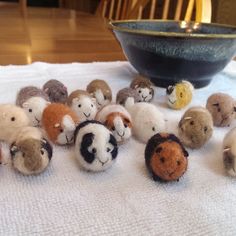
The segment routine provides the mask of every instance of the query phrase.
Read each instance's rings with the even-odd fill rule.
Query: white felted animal
[[[97,120],[104,124],[112,133],[116,139],[118,143],[122,143],[129,139],[131,137],[132,133],[131,129],[132,129],[131,117],[127,110],[123,107],[124,106],[114,104],[112,105],[108,105],[104,107],[98,112],[96,116],[96,120]]]
[[[27,175],[38,174],[44,171],[48,165],[51,159],[52,155],[52,147],[48,141],[44,138],[40,129],[33,127],[22,127],[19,131],[15,138],[15,139],[10,148],[10,152],[11,154],[13,167],[21,173]]]
[[[141,102],[140,103],[136,103],[133,105],[129,107],[127,107],[127,109],[131,115],[133,127],[133,133],[136,138],[141,141],[145,143],[155,134],[161,132],[165,131],[165,122],[163,114],[161,113],[155,105],[149,103]]]
[[[115,138],[112,134],[104,125],[99,122],[95,121],[85,121],[78,126],[75,132],[75,154],[76,158],[82,167],[87,170],[96,172],[105,170],[112,166],[117,157],[118,151],[117,143]]]
[[[96,99],[91,96],[88,92],[81,90],[77,90],[73,92],[72,92],[68,98],[67,103],[70,108],[77,114],[80,119],[81,122],[88,120],[92,120],[95,118],[97,111]]]
[[[225,169],[228,174],[235,177],[236,175],[236,128],[234,128],[228,132],[225,137],[223,141],[223,160]]]
[[[18,132],[20,128],[24,127],[29,126],[30,122],[29,118],[28,117],[25,113],[23,109],[14,105],[8,104],[3,104],[1,105],[0,106],[0,139],[1,141],[5,141],[9,143],[11,143],[15,136]]]

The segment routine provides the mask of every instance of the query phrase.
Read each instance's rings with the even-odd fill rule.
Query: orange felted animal
[[[49,139],[53,142],[60,145],[65,145],[73,142],[74,138],[74,132],[76,128],[76,126],[79,122],[79,120],[76,114],[67,106],[63,104],[56,103],[52,103],[44,110],[42,118],[42,123],[45,130],[47,134]]]

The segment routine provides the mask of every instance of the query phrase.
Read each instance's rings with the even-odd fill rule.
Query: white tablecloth
[[[4,151],[5,159],[9,164],[0,166],[0,235],[159,235],[236,235],[236,180],[225,175],[222,163],[221,144],[225,133],[236,125],[235,121],[230,128],[215,128],[214,134],[209,143],[199,150],[190,151],[188,172],[178,182],[163,184],[154,181],[149,177],[144,162],[144,145],[133,139],[126,144],[120,147],[117,163],[106,172],[96,174],[88,173],[79,168],[74,157],[73,148],[55,147],[52,161],[48,169],[42,174],[38,176],[26,177],[15,172],[12,168],[6,146]],[[77,63],[69,64],[55,65],[37,62],[26,66],[12,66],[0,67],[0,103],[14,103],[17,91],[24,86],[30,85],[41,86],[48,80],[54,78],[63,82],[67,85],[69,92],[78,88],[85,89],[89,81],[98,78],[106,80],[112,88],[114,96],[119,89],[128,86],[135,71],[127,62],[98,63],[82,64]],[[200,105],[205,106],[206,99],[211,93],[221,91],[236,97],[236,62],[231,62],[224,71],[216,76],[211,84],[207,87],[196,91],[191,105]],[[154,102],[165,115],[168,122],[168,131],[176,134],[178,121],[185,110],[174,111],[167,108],[165,101],[165,90],[157,88]]]

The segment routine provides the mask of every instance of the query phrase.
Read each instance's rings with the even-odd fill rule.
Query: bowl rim
[[[110,28],[114,31],[119,31],[133,34],[137,34],[153,36],[158,36],[175,37],[179,37],[184,38],[182,37],[197,38],[215,38],[232,39],[236,39],[236,34],[204,34],[186,33],[166,32],[161,31],[143,30],[129,29],[120,27],[115,25],[117,23],[141,22],[160,22],[158,23],[165,22],[170,22],[182,24],[181,23],[189,24],[193,24],[210,25],[222,27],[235,29],[236,31],[236,26],[227,25],[227,24],[210,23],[187,21],[181,20],[183,21],[169,20],[150,20],[146,19],[144,20],[110,20],[109,23],[109,28]]]

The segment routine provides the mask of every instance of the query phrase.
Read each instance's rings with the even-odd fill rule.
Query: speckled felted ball
[[[179,136],[183,144],[188,147],[193,148],[199,148],[203,146],[211,137],[213,133],[213,122],[212,117],[208,110],[202,107],[192,107],[185,112],[180,121],[178,127]]]
[[[132,99],[133,104],[140,101],[138,92],[134,89],[130,88],[124,88],[119,91],[118,92],[116,98],[116,103],[122,105],[126,107],[126,103],[128,98],[131,99]]]
[[[236,177],[236,128],[234,128],[228,132],[225,136],[223,142],[223,159],[224,167],[228,175],[235,177]]]
[[[145,149],[145,157],[146,165],[154,180],[163,181],[171,181],[178,180],[184,174],[187,169],[188,161],[187,156],[188,158],[188,152],[184,148],[179,139],[173,134],[162,133],[158,133],[153,136],[148,142]]]
[[[226,94],[222,93],[215,93],[210,96],[207,101],[206,108],[208,109],[212,116],[215,127],[216,126],[224,127],[225,126],[230,126],[231,122],[234,120],[235,116],[235,109],[236,111],[235,103],[234,99],[230,96]]]
[[[57,103],[52,103],[44,110],[42,118],[42,124],[47,134],[49,139],[53,142],[60,145],[63,145],[72,143],[74,139],[74,132],[76,128],[76,126],[79,122],[79,119],[75,113],[67,106],[63,104]]]
[[[51,102],[60,103],[66,103],[68,95],[67,89],[65,85],[59,81],[54,79],[50,80],[44,84],[43,89],[47,95],[48,95]]]
[[[182,81],[172,86],[168,86],[167,91],[166,89],[167,98],[167,102],[169,107],[173,109],[181,109],[188,105],[191,102],[194,88],[192,84],[190,82],[186,81]]]
[[[140,75],[139,75],[131,82],[130,86],[131,88],[136,90],[138,92],[139,96],[139,102],[149,102],[153,99],[154,95],[154,86],[152,82],[147,78]]]
[[[16,105],[22,107],[23,103],[24,103],[29,99],[33,97],[40,97],[47,101],[49,101],[49,98],[47,94],[42,90],[36,87],[32,86],[29,86],[22,88],[18,93],[16,100]]]
[[[99,109],[100,108],[108,104],[112,101],[112,93],[111,89],[107,83],[103,80],[100,80],[96,79],[98,80],[93,80],[93,81],[89,83],[86,90],[95,98],[96,98],[97,103]]]

